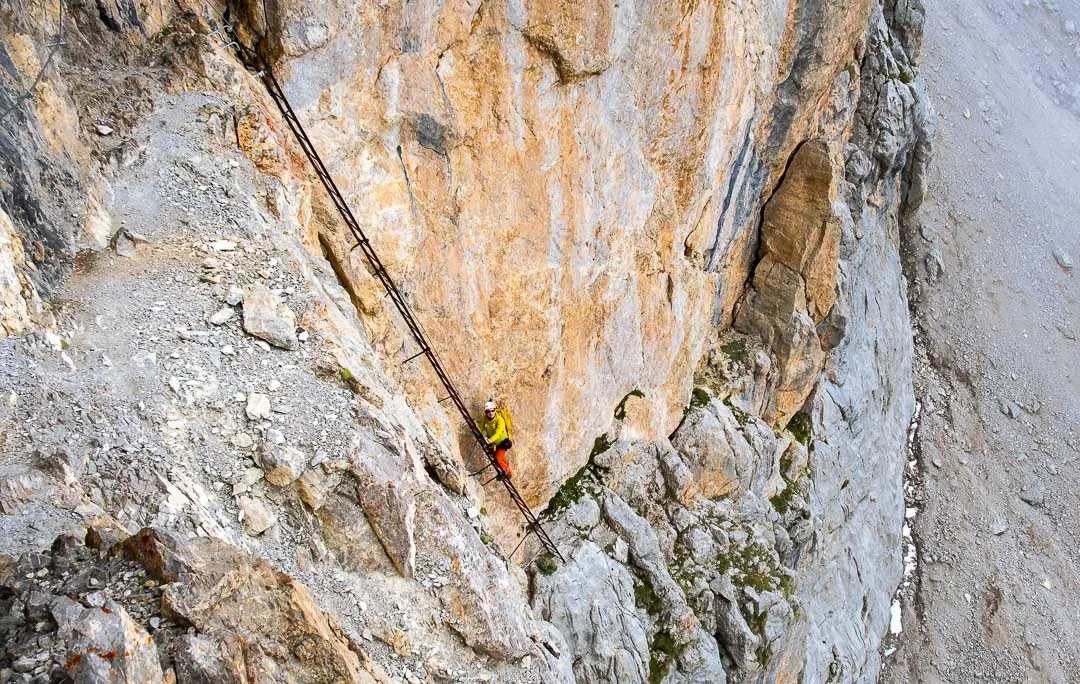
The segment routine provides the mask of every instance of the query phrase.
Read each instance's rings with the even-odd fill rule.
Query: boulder
[[[256,456],[259,465],[265,473],[265,478],[270,484],[280,487],[286,486],[297,480],[303,474],[309,458],[303,451],[287,445],[274,445],[267,443],[264,447]]]
[[[756,454],[743,435],[731,410],[721,402],[712,399],[705,407],[691,407],[682,424],[672,437],[671,444],[682,456],[694,475],[699,493],[706,498],[716,499],[747,490],[751,484],[755,468]]]
[[[811,140],[801,145],[793,156],[780,186],[765,206],[761,231],[762,239],[762,252],[800,275],[805,283],[806,308],[816,323],[820,323],[830,311],[836,299],[836,291],[840,236],[840,218],[833,208],[837,193],[837,181],[827,145],[821,140]]]
[[[70,638],[67,655],[68,674],[79,684],[114,684],[118,682],[136,682],[151,684],[164,681],[156,647],[151,636],[131,619],[123,607],[108,599],[101,607],[84,609],[81,615],[74,620],[70,627]]]
[[[246,332],[282,349],[292,350],[297,347],[296,320],[294,313],[284,304],[264,285],[256,283],[244,287],[243,302],[243,325]]]
[[[567,641],[576,680],[583,684],[595,682],[648,682],[649,670],[649,651],[647,633],[638,614],[632,608],[635,604],[634,580],[627,568],[610,558],[592,542],[586,541],[580,545],[568,563],[560,567],[550,577],[539,573],[535,577],[535,590],[532,604],[542,618],[555,625]]]
[[[244,529],[249,535],[254,536],[261,534],[275,525],[277,521],[277,515],[271,511],[261,499],[245,496],[240,496],[236,499],[243,518]]]

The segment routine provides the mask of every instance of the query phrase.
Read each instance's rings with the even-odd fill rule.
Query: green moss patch
[[[690,404],[691,407],[700,408],[707,406],[711,400],[709,393],[704,389],[700,387],[695,387],[692,392]]]
[[[749,359],[749,351],[746,341],[742,339],[736,339],[721,346],[721,351],[733,361],[745,365]]]
[[[665,629],[661,629],[650,639],[649,646],[650,653],[649,676],[649,684],[658,684],[663,681],[671,667],[685,651],[687,644],[678,644],[672,635]]]
[[[717,569],[721,575],[731,571],[731,580],[737,586],[749,586],[759,592],[770,591],[779,591],[790,596],[794,588],[787,574],[767,548],[752,542],[738,551],[719,555],[717,561]]]
[[[813,426],[811,417],[805,413],[796,413],[791,419],[787,425],[787,429],[796,440],[809,448],[813,435]]]
[[[602,473],[605,469],[595,465],[594,461],[595,457],[609,450],[613,443],[609,438],[607,432],[596,438],[592,449],[589,456],[589,461],[586,466],[588,468],[594,468]]]
[[[732,403],[730,398],[725,398],[724,401],[725,406],[729,408],[736,419],[740,426],[744,426],[751,421],[751,416],[746,412]]]
[[[544,576],[549,576],[555,573],[558,567],[557,561],[553,554],[549,552],[545,552],[536,562],[537,568]]]
[[[595,457],[610,449],[613,443],[605,432],[594,440],[594,444],[587,463],[565,482],[556,494],[552,497],[542,515],[551,520],[582,497],[585,493],[597,491],[602,483],[602,479],[607,469],[595,463]]]
[[[648,578],[643,580],[634,578],[634,587],[635,605],[639,608],[645,610],[647,614],[654,617],[659,615],[662,607],[661,602]]]

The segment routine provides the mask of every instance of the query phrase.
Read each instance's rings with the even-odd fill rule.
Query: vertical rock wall
[[[541,503],[584,462],[593,439],[609,429],[614,406],[635,388],[648,398],[636,416],[640,438],[661,440],[676,427],[691,390],[691,374],[715,325],[729,321],[755,255],[757,214],[798,143],[821,130],[820,115],[836,75],[847,70],[869,14],[870,2],[818,7],[816,3],[678,6],[668,3],[416,2],[367,9],[329,3],[277,4],[268,16],[255,9],[246,15],[253,32],[262,30],[267,53],[278,57],[285,85],[391,272],[398,276],[454,375],[476,406],[492,394],[512,405],[518,435],[515,466],[528,501]],[[376,295],[341,228],[329,221],[314,228],[363,300]],[[418,401],[428,379],[408,375]],[[388,354],[412,354],[389,339]]]
[[[873,680],[891,592],[899,580],[904,430],[912,408],[908,321],[897,251],[898,221],[917,205],[929,120],[909,53],[918,43],[918,12],[873,2],[668,3],[539,1],[282,2],[187,5],[75,12],[70,36],[82,46],[62,78],[48,77],[0,148],[7,160],[0,229],[0,300],[5,334],[25,329],[76,248],[105,247],[120,227],[109,224],[109,177],[138,153],[88,135],[96,119],[124,124],[155,104],[76,77],[117,62],[155,71],[175,93],[211,87],[239,101],[225,127],[266,183],[250,218],[270,215],[313,256],[326,258],[348,294],[323,302],[314,328],[362,370],[348,377],[363,423],[347,451],[299,475],[296,505],[319,520],[314,529],[345,571],[416,578],[418,567],[437,568],[450,579],[437,587],[444,623],[473,651],[517,663],[535,614],[561,630],[569,655],[549,646],[562,677],[580,681]],[[212,33],[223,18],[270,59],[349,202],[471,403],[496,395],[515,415],[514,479],[531,504],[543,506],[568,563],[534,569],[528,598],[478,532],[479,504],[466,517],[446,491],[488,496],[465,481],[461,464],[476,465],[423,366],[398,364],[414,352],[276,113]],[[41,57],[29,35],[46,6],[4,15],[11,97]],[[489,496],[483,513],[504,547],[521,535],[513,510]]]

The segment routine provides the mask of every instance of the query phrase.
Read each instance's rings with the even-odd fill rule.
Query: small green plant
[[[635,578],[634,583],[634,587],[635,605],[644,610],[651,616],[655,616],[659,615],[662,608],[662,604],[653,587],[648,579],[640,580]]]
[[[770,499],[770,501],[773,507],[779,514],[784,515],[790,509],[790,501],[793,491],[793,487],[789,485],[782,491]]]
[[[342,381],[347,383],[355,377],[350,370],[342,366],[339,370],[339,376]]]
[[[555,573],[558,567],[558,565],[554,555],[549,552],[545,552],[537,561],[537,568],[544,576],[549,576]]]
[[[721,351],[733,361],[742,364],[746,364],[749,357],[748,349],[746,341],[742,339],[738,339],[721,346]]]
[[[740,426],[744,426],[751,421],[751,416],[733,403],[729,398],[724,398],[724,404],[730,409]]]
[[[675,663],[685,650],[687,645],[677,643],[672,635],[665,629],[661,629],[654,635],[649,644],[650,655],[649,674],[649,684],[658,684],[663,681],[673,663]]]
[[[616,407],[614,413],[614,418],[617,420],[624,420],[626,416],[626,411],[625,406],[628,400],[632,397],[644,398],[644,393],[640,390],[634,389],[623,398]]]
[[[485,532],[480,534],[480,538],[483,544],[487,545],[494,541],[494,537]]]
[[[699,387],[695,387],[692,392],[690,405],[691,407],[700,408],[707,406],[711,400],[709,393],[703,388]]]
[[[791,433],[794,438],[805,446],[809,447],[813,436],[813,425],[812,420],[809,414],[800,412],[795,414],[790,420],[787,426],[787,430]]]
[[[731,580],[737,586],[749,586],[759,592],[783,590],[784,579],[787,575],[769,549],[756,543],[750,542],[744,548],[728,553],[719,555],[717,559],[717,571],[722,575],[731,571]]]
[[[594,440],[594,444],[589,456],[589,462],[586,467],[594,466],[593,462],[595,457],[609,450],[613,443],[609,438],[607,433],[603,433]]]
[[[613,443],[608,437],[606,432],[595,439],[587,463],[565,482],[562,486],[550,500],[542,515],[548,518],[552,519],[579,499],[588,491],[593,491],[599,486],[607,469],[594,462],[595,458],[609,449]]]

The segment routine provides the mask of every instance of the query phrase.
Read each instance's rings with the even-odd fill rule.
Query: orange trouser
[[[511,477],[512,475],[507,456],[507,450],[503,448],[496,448],[494,456],[497,466],[507,477]]]

